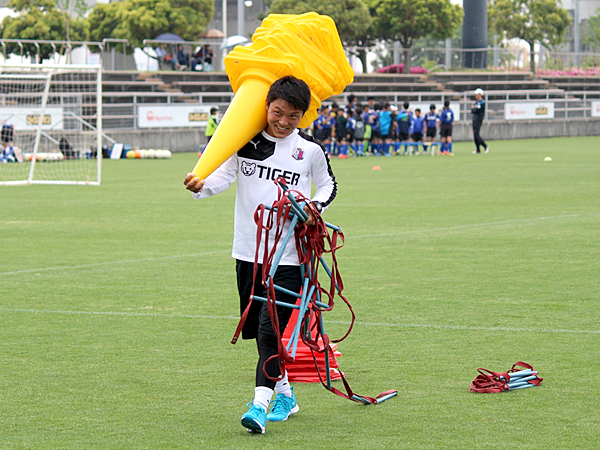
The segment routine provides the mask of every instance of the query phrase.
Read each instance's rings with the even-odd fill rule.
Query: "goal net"
[[[74,65],[53,66],[45,65],[0,66],[0,185],[19,184],[78,184],[99,185],[101,180],[102,138],[102,98],[101,67],[97,65],[92,66]]]

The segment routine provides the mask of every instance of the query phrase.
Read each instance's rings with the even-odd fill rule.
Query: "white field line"
[[[580,214],[571,214],[573,215],[554,216],[512,220],[469,224],[447,227],[421,229],[388,233],[383,233],[353,236],[346,236],[346,239],[359,239],[385,237],[444,231],[448,231],[480,227],[491,227],[501,225],[506,225],[526,223],[530,223],[540,221],[572,218],[583,216]],[[217,250],[215,251],[191,254],[176,255],[128,260],[102,262],[69,266],[50,267],[34,269],[28,269],[4,272],[0,272],[0,276],[14,275],[40,272],[82,269],[120,264],[126,264],[144,262],[158,261],[223,253],[230,250]]]
[[[407,323],[369,322],[363,322],[357,321],[354,326],[375,327],[420,328],[444,330],[471,331],[510,332],[567,334],[590,334],[595,335],[600,334],[600,330],[578,330],[543,328],[492,327],[474,326],[446,325]],[[48,314],[71,315],[106,316],[121,317],[145,317],[165,319],[184,319],[207,320],[239,320],[240,317],[224,315],[197,315],[175,314],[164,314],[129,312],[99,311],[79,311],[36,309],[30,309],[8,308],[0,307],[0,312],[37,314],[35,315]],[[349,322],[345,321],[325,321],[329,323],[349,326]]]
[[[34,269],[29,269],[5,272],[0,272],[0,276],[7,275],[13,275],[51,271],[55,271],[79,269],[84,269],[96,267],[109,266],[120,264],[127,264],[143,262],[161,261],[165,260],[210,255],[229,252],[231,250],[226,250],[217,250],[213,251],[189,254],[173,255],[166,256],[116,261],[112,261],[66,266],[50,267]]]
[[[389,233],[382,233],[357,236],[348,236],[347,239],[355,239],[379,237],[386,237],[411,234],[458,230],[463,229],[481,227],[490,227],[502,225],[508,225],[524,223],[528,223],[547,220],[565,219],[568,218],[580,217],[580,214],[574,214],[570,215],[554,216],[524,219],[520,219],[501,221],[469,224],[447,227],[431,228]]]
[[[149,317],[175,319],[226,320],[239,320],[239,317],[233,316],[192,315],[178,314],[168,314],[146,313],[131,312],[125,311],[121,312],[109,311],[79,311],[59,310],[37,309],[8,308],[0,307],[0,312],[30,313],[33,314],[50,314],[73,315],[107,316],[136,317]]]

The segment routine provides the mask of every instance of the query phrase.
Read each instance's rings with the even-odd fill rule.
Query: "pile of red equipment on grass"
[[[316,382],[320,382],[320,380],[310,348],[299,338],[297,346],[294,363],[286,362],[286,369],[288,373],[288,380],[291,382],[305,382],[309,383]],[[341,353],[337,349],[337,344],[331,342],[329,356],[329,372],[331,380],[337,380],[341,379],[339,368],[339,364],[335,358],[341,357]],[[295,325],[298,319],[298,311],[296,308],[293,312],[285,332],[281,339],[286,348]],[[326,376],[326,366],[324,353],[315,353],[318,369],[324,379]],[[311,328],[315,323],[311,323]],[[322,340],[320,344],[322,348]]]

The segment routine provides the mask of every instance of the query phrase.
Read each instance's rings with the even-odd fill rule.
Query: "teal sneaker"
[[[267,421],[284,421],[288,419],[290,415],[297,413],[299,410],[295,396],[293,392],[293,387],[292,390],[292,397],[285,396],[284,394],[277,394],[272,406],[271,411],[267,416]]]
[[[249,403],[249,411],[242,416],[241,421],[242,426],[246,427],[249,432],[260,434],[264,434],[266,425],[267,416],[266,412],[263,407]]]

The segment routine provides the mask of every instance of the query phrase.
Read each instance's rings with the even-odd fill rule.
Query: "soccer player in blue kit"
[[[454,118],[454,113],[450,108],[450,104],[449,100],[445,100],[444,104],[444,108],[440,114],[440,131],[441,139],[442,143],[440,151],[440,155],[448,155],[455,156],[452,152],[452,129]]]
[[[429,112],[425,114],[425,133],[426,135],[424,149],[424,154],[427,154],[428,150],[428,146],[427,143],[434,143],[439,120],[439,116],[435,113],[436,105],[431,103]],[[432,155],[433,153],[433,147],[432,149]]]
[[[421,111],[418,107],[415,111],[415,115],[412,122],[413,126],[413,132],[411,136],[413,142],[419,142],[423,143],[424,153],[425,155],[427,152],[426,147],[423,141],[423,134],[425,127],[425,118],[421,115]],[[419,155],[418,145],[414,154]]]
[[[256,226],[253,214],[261,203],[269,207],[277,199],[278,189],[273,180],[284,176],[289,187],[309,198],[318,211],[324,210],[336,196],[337,186],[325,149],[310,136],[298,130],[298,126],[311,101],[311,90],[305,82],[294,77],[288,76],[275,81],[269,90],[266,100],[267,127],[203,181],[191,172],[185,177],[184,184],[196,199],[206,198],[224,191],[237,179],[232,256],[236,259],[236,269],[241,313],[248,306],[253,280],[253,269],[256,251]],[[300,410],[286,374],[280,374],[277,339],[272,327],[266,303],[254,301],[242,330],[242,339],[256,339],[259,357],[256,369],[254,396],[247,412],[241,416],[241,425],[253,433],[265,433],[266,421],[283,421]],[[301,292],[301,271],[295,239],[290,239],[286,247],[274,278],[275,284],[294,292]],[[277,307],[280,329],[284,331],[292,312],[292,308]],[[295,304],[296,296],[277,293],[277,301]],[[258,276],[254,287],[256,295],[266,297],[265,289]],[[315,223],[314,214],[306,207],[309,218],[306,223],[310,226]],[[259,249],[259,255],[264,253],[264,238]],[[315,195],[311,196],[312,182],[316,187]],[[275,392],[275,399],[269,412],[269,405]],[[269,241],[273,244],[274,236],[270,232]],[[284,229],[283,234],[287,233],[289,222]],[[276,382],[270,378],[281,377]],[[264,375],[263,365],[269,376]]]

